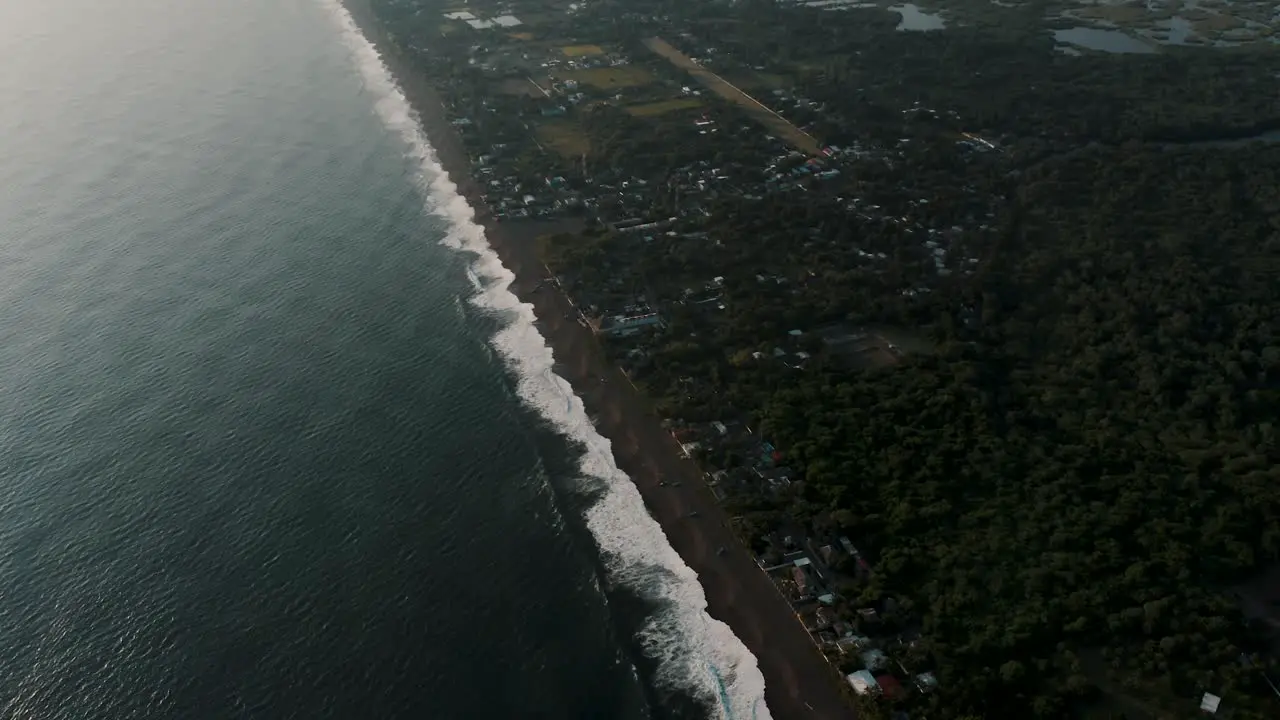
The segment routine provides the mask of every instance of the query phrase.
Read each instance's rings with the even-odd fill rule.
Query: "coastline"
[[[483,227],[488,242],[515,279],[511,289],[522,302],[533,304],[540,332],[555,353],[559,372],[597,420],[596,431],[611,441],[615,461],[637,487],[649,511],[683,561],[697,573],[711,616],[726,623],[754,656],[765,679],[765,700],[772,717],[782,720],[854,718],[855,713],[840,692],[839,677],[820,655],[789,605],[733,535],[726,513],[715,501],[695,463],[682,457],[674,439],[665,431],[650,402],[628,382],[619,369],[604,358],[594,334],[572,318],[576,313],[567,295],[541,283],[545,272],[537,253],[536,238],[563,224],[532,220],[500,223],[485,213],[478,197],[480,186],[471,178],[469,158],[429,78],[410,71],[384,37],[367,0],[340,0],[367,37],[376,46],[415,112],[445,171],[476,212],[475,222]],[[660,479],[681,479],[680,487],[663,487]],[[731,549],[722,557],[716,551],[723,546]],[[698,511],[700,519],[688,518],[690,511]]]

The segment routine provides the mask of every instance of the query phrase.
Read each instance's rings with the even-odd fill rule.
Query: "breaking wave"
[[[609,441],[597,432],[570,384],[553,372],[553,352],[536,327],[532,305],[520,302],[510,288],[514,276],[501,262],[474,218],[474,211],[441,166],[408,101],[374,47],[339,0],[320,0],[329,10],[369,91],[375,96],[377,113],[387,127],[406,142],[408,155],[417,163],[420,184],[429,211],[449,222],[445,245],[474,257],[466,273],[476,293],[469,302],[507,321],[489,342],[515,372],[519,397],[569,438],[584,447],[579,471],[602,492],[586,513],[586,523],[600,550],[608,581],[640,596],[653,607],[637,636],[644,654],[656,664],[654,683],[661,688],[692,693],[716,709],[727,720],[765,719],[770,717],[763,700],[764,682],[755,658],[726,625],[707,614],[707,602],[695,572],[682,561],[644,505],[636,486],[615,464]]]

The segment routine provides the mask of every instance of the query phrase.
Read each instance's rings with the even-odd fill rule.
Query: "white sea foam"
[[[734,720],[771,717],[763,700],[764,682],[756,660],[727,625],[708,616],[706,598],[695,574],[674,551],[657,522],[650,516],[635,485],[615,464],[609,441],[596,431],[569,383],[553,373],[553,352],[536,328],[532,305],[520,302],[509,288],[515,276],[502,265],[475,219],[473,210],[441,167],[409,103],[376,51],[339,0],[321,0],[333,17],[386,126],[404,139],[410,155],[420,168],[420,181],[429,210],[451,223],[445,245],[474,256],[468,274],[477,290],[470,302],[506,320],[506,324],[490,341],[518,376],[518,395],[564,434],[586,447],[579,471],[604,487],[601,496],[587,512],[586,522],[603,555],[608,582],[634,591],[656,606],[638,636],[647,655],[658,661],[658,685],[693,692],[720,707],[720,716]]]

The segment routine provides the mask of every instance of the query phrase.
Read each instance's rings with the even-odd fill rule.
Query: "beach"
[[[470,176],[469,159],[429,78],[410,70],[382,35],[367,0],[343,0],[355,20],[380,51],[414,109],[444,168],[477,213],[476,221],[484,226],[487,239],[516,280],[511,288],[522,301],[532,304],[539,319],[539,330],[554,351],[558,373],[570,383],[596,421],[596,430],[610,440],[617,465],[631,477],[650,511],[683,561],[698,574],[712,616],[726,623],[755,656],[766,682],[765,699],[772,717],[782,720],[853,718],[854,713],[840,689],[840,677],[819,653],[788,603],[733,534],[727,517],[705,485],[700,468],[682,456],[674,438],[665,430],[650,401],[631,385],[625,375],[605,358],[593,333],[577,321],[577,313],[570,299],[549,283],[537,250],[537,236],[563,228],[563,223],[532,221],[499,222],[487,216],[479,200],[479,187]]]

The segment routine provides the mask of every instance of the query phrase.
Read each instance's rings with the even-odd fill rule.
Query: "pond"
[[[1120,31],[1081,27],[1054,31],[1054,37],[1057,41],[1089,49],[1115,53],[1153,53],[1157,50],[1152,44],[1138,39]]]
[[[945,28],[945,21],[939,14],[925,12],[915,5],[908,3],[889,7],[890,11],[898,13],[902,19],[896,29],[900,31],[923,31],[940,30]]]

